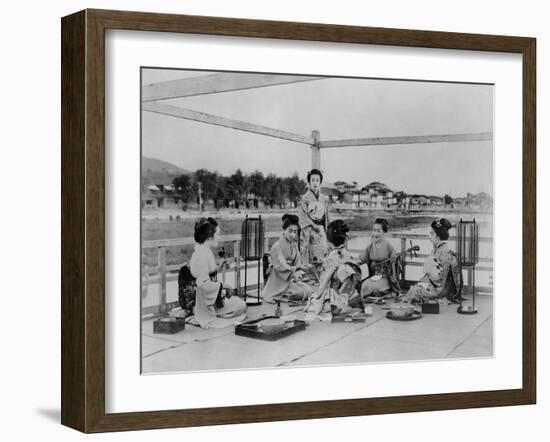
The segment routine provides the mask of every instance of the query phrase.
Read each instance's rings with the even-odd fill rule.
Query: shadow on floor
[[[36,414],[40,415],[46,419],[51,421],[55,423],[60,423],[61,421],[61,414],[60,409],[56,408],[41,408],[35,410]]]

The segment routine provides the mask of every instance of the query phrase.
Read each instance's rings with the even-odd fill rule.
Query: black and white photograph
[[[158,438],[222,442],[335,441],[360,438],[413,442],[513,441],[526,438],[544,440],[549,432],[550,386],[544,374],[550,372],[550,279],[545,276],[550,263],[550,107],[550,28],[545,2],[466,2],[447,7],[433,0],[379,2],[291,0],[267,3],[249,0],[126,1],[104,0],[5,2],[2,27],[3,70],[2,183],[2,291],[5,306],[2,324],[2,441],[137,442]]]
[[[410,79],[341,77],[287,73],[207,71],[161,67],[141,67],[141,295],[141,374],[146,374],[392,363],[494,357],[493,313],[494,187],[494,84],[424,81]]]

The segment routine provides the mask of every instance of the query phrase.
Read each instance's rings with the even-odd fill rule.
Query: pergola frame
[[[321,141],[320,130],[312,130],[310,135],[302,135],[251,123],[187,109],[163,103],[161,101],[185,97],[206,95],[311,81],[319,81],[326,77],[267,74],[235,73],[218,73],[207,75],[167,81],[142,86],[142,110],[153,113],[205,123],[272,137],[307,145],[311,148],[312,156],[311,167],[321,169],[321,149],[360,146],[408,145],[413,144],[467,142],[484,141],[493,141],[493,132],[418,135],[408,136],[357,138]]]

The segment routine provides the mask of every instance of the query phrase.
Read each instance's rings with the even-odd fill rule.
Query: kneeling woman
[[[190,271],[195,278],[197,287],[194,314],[199,325],[204,328],[221,328],[231,325],[245,318],[246,304],[239,297],[231,296],[232,288],[217,281],[217,273],[218,269],[212,249],[217,246],[217,225],[213,219],[201,218],[195,225],[194,238],[196,242],[195,249],[190,261]]]
[[[453,226],[447,219],[443,218],[432,222],[429,232],[429,238],[433,246],[431,253],[426,259],[423,270],[424,274],[417,284],[411,287],[405,296],[404,294],[403,300],[420,302],[427,299],[434,299],[440,297],[445,285],[453,260],[453,256],[448,246],[446,241],[449,237],[449,231]]]
[[[286,214],[282,216],[283,224],[283,232],[281,236],[273,245],[270,251],[271,255],[272,267],[271,272],[262,293],[263,299],[268,302],[274,302],[283,300],[294,301],[298,301],[307,300],[313,291],[309,285],[301,281],[304,274],[300,254],[297,246],[299,226],[299,220],[298,216],[290,214]]]
[[[343,220],[335,220],[328,225],[327,234],[330,252],[323,262],[323,267],[318,288],[312,295],[306,310],[306,321],[326,313],[335,314],[347,314],[362,305],[361,297],[358,291],[361,279],[361,272],[350,253],[345,248],[347,236],[349,229]]]
[[[385,237],[388,230],[388,223],[386,219],[379,218],[374,221],[372,232],[372,240],[365,250],[360,256],[360,263],[367,264],[369,271],[369,278],[364,281],[361,288],[361,295],[365,297],[373,295],[379,296],[391,291],[389,275],[379,270],[378,264],[391,258],[395,255],[395,249]]]

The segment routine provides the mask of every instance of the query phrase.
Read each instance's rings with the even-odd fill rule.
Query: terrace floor
[[[478,315],[461,315],[456,313],[456,305],[441,305],[440,314],[434,315],[426,314],[418,320],[405,322],[388,320],[385,316],[387,306],[373,305],[373,314],[366,322],[352,323],[313,322],[304,330],[274,342],[263,341],[235,335],[233,327],[222,329],[202,329],[188,325],[180,332],[170,335],[153,333],[153,320],[142,321],[142,373],[238,369],[335,364],[366,363],[414,360],[493,357],[493,297],[488,295],[477,296]],[[249,307],[248,318],[259,317],[262,313],[273,314],[274,305],[265,304],[257,307]],[[290,308],[283,303],[283,314],[295,314],[298,320],[305,316],[302,308]]]

